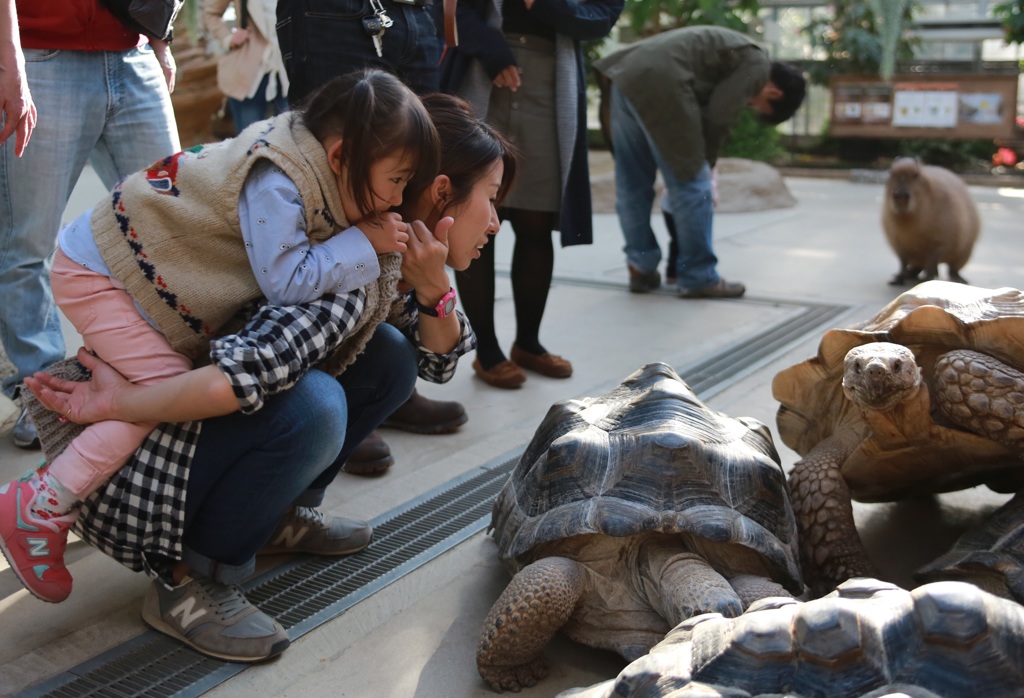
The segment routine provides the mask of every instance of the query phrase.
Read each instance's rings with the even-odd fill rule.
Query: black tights
[[[542,354],[546,352],[539,340],[539,331],[553,275],[554,252],[552,235],[557,214],[517,209],[503,209],[504,216],[510,223],[515,235],[515,241],[511,269],[511,279],[516,318],[516,331],[515,344],[521,349],[533,354]],[[455,274],[461,304],[478,338],[477,357],[486,371],[507,359],[496,338],[494,315],[495,291],[495,269],[494,244],[493,237],[482,250],[480,258],[473,261],[468,269]]]

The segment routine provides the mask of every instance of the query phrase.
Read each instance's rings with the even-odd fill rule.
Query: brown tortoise
[[[781,440],[804,457],[793,466],[788,483],[799,526],[802,569],[812,592],[820,595],[851,576],[877,576],[854,526],[851,499],[866,502],[892,501],[916,494],[946,492],[985,484],[997,492],[1017,492],[1024,483],[1024,375],[1017,367],[1024,367],[1024,296],[1013,288],[991,290],[942,281],[928,281],[899,296],[868,321],[852,329],[832,329],[824,335],[816,357],[776,374],[771,388],[780,404],[776,420]]]
[[[804,591],[797,564],[795,521],[787,498],[785,479],[769,430],[757,420],[733,418],[707,408],[669,366],[650,363],[603,396],[562,401],[552,406],[495,502],[492,521],[500,558],[515,576],[484,621],[477,657],[479,673],[496,690],[521,690],[547,675],[542,649],[559,629],[577,642],[617,652],[631,660],[643,655],[675,625],[691,615],[715,611],[729,617],[740,614],[755,599]]]

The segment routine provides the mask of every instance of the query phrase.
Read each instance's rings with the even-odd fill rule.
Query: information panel
[[[830,134],[834,136],[909,138],[941,138],[962,139],[1009,138],[1015,135],[1017,92],[1017,75],[988,75],[898,76],[888,83],[872,77],[836,76],[832,82],[832,117],[830,123]]]

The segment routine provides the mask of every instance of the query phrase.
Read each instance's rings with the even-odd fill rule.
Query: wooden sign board
[[[1018,78],[1016,74],[975,75],[947,75],[899,75],[887,83],[876,77],[862,76],[834,76],[831,82],[832,110],[829,133],[838,137],[966,139],[1011,138],[1015,136]]]

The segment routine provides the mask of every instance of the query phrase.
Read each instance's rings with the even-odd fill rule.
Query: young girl
[[[366,71],[335,79],[309,98],[304,109],[255,124],[234,139],[179,153],[122,180],[108,198],[61,231],[51,274],[54,296],[61,309],[82,335],[84,344],[131,381],[145,386],[191,370],[193,361],[207,354],[210,340],[240,327],[235,317],[247,317],[256,301],[287,305],[310,302],[328,293],[342,293],[398,280],[397,253],[406,249],[408,226],[390,209],[401,204],[403,189],[417,171],[434,176],[438,154],[437,134],[420,100],[397,79],[382,71]],[[97,489],[124,464],[156,424],[150,420],[100,422],[87,428],[35,478],[0,488],[0,547],[25,586],[43,601],[60,602],[70,594],[72,579],[62,560],[68,530],[78,514],[73,505]]]

